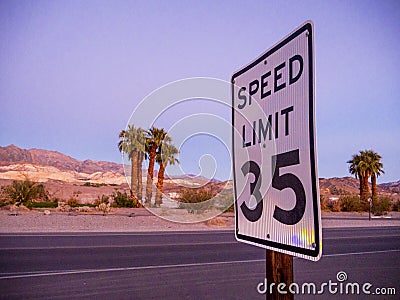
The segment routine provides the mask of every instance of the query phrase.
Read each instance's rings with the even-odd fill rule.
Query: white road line
[[[21,233],[23,234],[15,233],[0,233],[0,237],[91,237],[114,236],[154,236],[177,235],[199,235],[222,234],[232,234],[233,230],[228,230],[227,230],[193,231],[177,231],[155,232],[148,231],[138,232],[127,232],[123,233],[119,232],[84,232],[80,233],[78,232],[74,233],[66,232],[65,234],[57,233],[53,234],[52,232],[46,233]]]
[[[359,235],[355,236],[337,237],[323,237],[323,240],[328,240],[343,239],[347,239],[364,238],[380,238],[378,239],[390,237],[391,238],[400,238],[400,235],[398,234],[393,234],[391,235]]]
[[[254,263],[265,262],[265,259],[258,259],[256,260],[249,260],[227,261],[217,262],[201,263],[179,264],[167,265],[151,266],[133,267],[117,268],[95,269],[72,270],[56,271],[51,271],[39,273],[32,273],[17,275],[8,275],[0,276],[0,280],[13,279],[23,278],[40,277],[48,276],[71,275],[75,274],[98,273],[108,272],[125,271],[150,270],[155,269],[180,268],[189,267],[210,266],[231,264],[250,263]],[[374,254],[381,253],[400,252],[400,249],[393,249],[391,250],[372,251],[366,252],[358,252],[348,253],[332,254],[324,255],[321,257],[329,257],[346,256],[355,255]]]
[[[210,245],[233,244],[237,244],[237,241],[232,241],[230,242],[210,242],[188,243],[176,243],[154,244],[140,244],[112,245],[114,244],[108,245],[80,245],[58,246],[46,246],[26,247],[22,246],[16,247],[0,247],[0,251],[13,250],[44,250],[71,249],[75,249],[79,248],[84,249],[89,249],[100,248],[98,249],[107,248],[126,248],[141,247],[178,246],[187,246],[192,245],[197,246]],[[381,236],[357,236],[357,238],[385,238],[383,237],[390,238],[400,238],[400,235],[385,235]],[[327,237],[322,240],[340,240],[353,239],[356,237]],[[47,234],[46,237],[50,237]]]
[[[113,245],[115,244],[107,245],[86,245],[64,246],[47,246],[49,247],[44,246],[40,247],[41,246],[33,247],[4,247],[0,248],[0,251],[13,250],[46,250],[69,249],[88,249],[119,248],[140,248],[145,247],[178,246],[189,246],[220,245],[225,244],[227,245],[232,244],[236,244],[239,242],[234,241],[230,242],[214,242],[192,243],[176,243],[154,244],[143,244],[131,245],[133,244],[125,245]]]
[[[115,236],[154,236],[177,235],[195,235],[226,234],[232,234],[233,230],[227,230],[191,231],[177,231],[155,232],[148,231],[138,232],[79,232],[73,233],[69,232],[61,233],[51,233],[53,232],[45,233],[46,232],[40,233],[0,233],[0,238],[3,237],[7,238],[8,237],[92,237]],[[328,230],[337,231],[350,231],[354,230],[354,227],[350,228],[328,228]],[[351,238],[355,237],[331,237],[325,239]],[[397,234],[392,234],[388,235],[380,236],[378,237],[393,236],[400,236]],[[371,235],[365,236],[358,236],[360,237],[377,237]],[[371,228],[374,229],[381,229],[379,228]],[[394,229],[395,225],[394,227],[390,229]],[[386,226],[385,229],[388,229]]]
[[[322,255],[322,257],[333,257],[342,256],[357,255],[372,254],[385,253],[396,252],[400,252],[400,249],[394,249],[390,250],[380,250],[374,251],[360,252],[344,253],[332,254]]]
[[[32,274],[16,275],[0,276],[0,280],[9,279],[25,278],[36,277],[48,276],[67,275],[75,274],[96,273],[107,272],[124,271],[149,270],[154,269],[177,268],[187,267],[208,266],[220,265],[231,264],[235,264],[257,262],[264,262],[264,259],[257,260],[252,260],[230,261],[220,262],[200,263],[182,264],[166,265],[154,266],[132,267],[118,268],[96,269],[70,270],[51,272],[36,273]]]

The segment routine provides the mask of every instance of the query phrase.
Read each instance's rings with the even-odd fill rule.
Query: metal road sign
[[[233,167],[235,194],[236,240],[312,260],[317,260],[321,257],[322,246],[315,132],[314,51],[313,24],[309,21],[301,26],[251,63],[234,73],[232,77]]]

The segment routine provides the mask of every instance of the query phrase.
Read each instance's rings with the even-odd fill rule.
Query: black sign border
[[[232,91],[232,148],[233,172],[235,199],[235,211],[236,229],[235,234],[237,239],[250,242],[261,245],[292,252],[312,257],[318,257],[320,250],[320,236],[319,211],[318,213],[319,202],[317,190],[317,181],[315,156],[314,107],[314,68],[313,27],[311,22],[307,22],[291,34],[254,61],[232,75],[231,81]],[[294,39],[308,30],[308,41],[309,77],[309,129],[311,170],[313,202],[314,224],[315,248],[312,250],[291,245],[287,245],[250,236],[239,233],[238,218],[237,188],[236,185],[234,139],[234,115],[235,111],[234,100],[234,88],[235,78],[248,71]]]

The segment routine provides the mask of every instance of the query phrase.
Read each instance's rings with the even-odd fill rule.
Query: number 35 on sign
[[[233,167],[235,198],[236,238],[240,241],[311,260],[317,260],[321,257],[322,246],[315,132],[314,51],[313,23],[306,22],[251,63],[234,73],[232,77],[232,121]]]

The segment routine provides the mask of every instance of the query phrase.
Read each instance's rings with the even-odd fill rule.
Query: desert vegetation
[[[376,181],[377,177],[384,173],[383,169],[383,165],[381,161],[382,157],[377,153],[372,150],[366,150],[362,151],[359,151],[359,153],[352,156],[352,159],[347,162],[349,165],[349,172],[353,175],[360,180],[360,198],[362,202],[366,202],[370,196],[369,187],[369,178],[371,178],[372,190],[372,201],[377,200],[377,183]]]
[[[360,191],[358,200],[348,197],[342,200],[347,203],[346,207],[350,207],[353,209],[364,210],[368,210],[370,205],[372,205],[372,211],[378,213],[382,213],[382,210],[390,210],[390,202],[385,198],[378,198],[377,187],[377,177],[384,173],[383,169],[383,165],[381,161],[382,158],[379,154],[372,150],[363,150],[358,153],[353,155],[351,160],[347,161],[349,165],[349,172],[359,180],[359,189]],[[369,179],[371,179],[371,184],[372,188],[370,193],[369,186]]]
[[[120,140],[118,144],[119,151],[126,154],[131,162],[131,170],[130,195],[134,203],[134,207],[138,207],[142,205],[144,199],[146,205],[151,205],[153,176],[155,163],[159,164],[158,178],[157,183],[157,189],[154,206],[159,207],[162,203],[162,197],[164,177],[165,168],[170,164],[180,163],[177,158],[178,150],[173,146],[171,138],[164,129],[153,127],[146,131],[142,128],[132,125],[128,125],[127,129],[120,132],[119,136]],[[144,159],[149,160],[148,165],[145,195],[143,200],[142,169]]]
[[[1,188],[2,199],[1,202],[1,206],[11,205],[18,206],[24,206],[28,208],[40,207],[45,208],[57,207],[57,199],[51,200],[48,193],[45,188],[43,184],[40,184],[27,179],[26,180],[20,181],[14,180],[11,185],[5,186]]]
[[[11,185],[2,186],[0,189],[0,207],[11,208],[21,207],[27,209],[57,208],[59,211],[70,212],[72,211],[87,212],[97,207],[98,210],[102,211],[106,208],[108,213],[110,207],[135,207],[131,197],[126,192],[122,192],[117,189],[110,195],[102,195],[98,196],[93,203],[81,203],[82,201],[78,197],[83,193],[78,190],[73,191],[71,195],[65,199],[58,198],[53,195],[46,189],[45,185],[27,179],[22,181],[13,181]],[[103,203],[109,208],[103,207]]]
[[[99,195],[95,202],[95,209],[102,212],[104,216],[108,214],[111,210],[110,196],[104,195],[104,194],[100,196]]]
[[[123,193],[119,191],[115,191],[111,196],[111,197],[113,200],[113,207],[121,208],[124,207],[131,208],[135,207],[132,198],[126,193],[125,192]]]
[[[141,128],[136,128],[132,125],[128,125],[127,129],[120,132],[119,135],[120,140],[118,144],[118,148],[121,153],[125,153],[129,158],[131,162],[131,170],[130,195],[135,205],[139,207],[142,200],[142,164],[145,157],[146,143],[146,132]]]
[[[365,212],[370,209],[362,202],[361,203],[359,195],[350,194],[348,195],[343,195],[337,198],[338,199],[331,200],[326,197],[322,195],[320,200],[321,204],[321,208],[323,211],[342,212]],[[371,212],[375,215],[382,215],[388,212],[393,211],[400,211],[400,205],[399,200],[395,201],[392,197],[388,196],[378,196],[376,201],[371,208]]]
[[[321,209],[326,211],[343,212],[349,212],[353,211],[360,212],[367,211],[371,208],[371,212],[376,215],[380,215],[385,214],[390,211],[400,211],[399,199],[392,198],[391,194],[386,194],[378,195],[377,184],[376,180],[380,175],[384,173],[383,166],[381,160],[382,158],[379,154],[372,150],[364,150],[352,156],[351,160],[347,161],[349,165],[349,171],[359,182],[359,193],[355,194],[340,188],[336,188],[335,186],[329,188],[329,193],[333,197],[328,197],[321,195]],[[392,192],[396,192],[394,189]]]
[[[180,208],[186,208],[189,213],[201,213],[210,208],[210,204],[209,200],[216,196],[217,192],[211,188],[205,187],[198,188],[181,188],[181,195],[179,205]]]
[[[92,187],[96,187],[107,186],[107,184],[103,183],[97,183],[85,182],[82,186]],[[115,184],[109,184],[109,185],[113,186],[114,185],[115,187]]]

